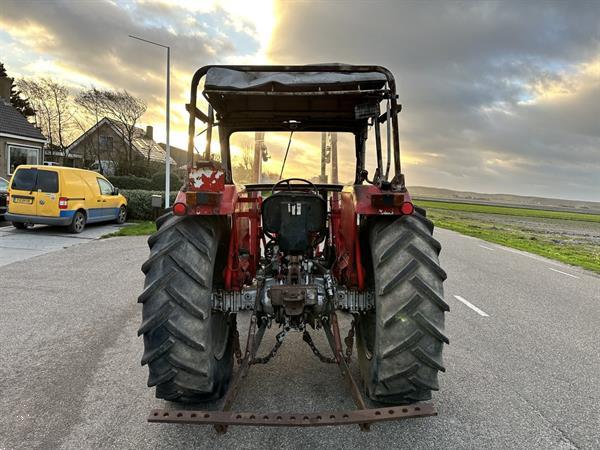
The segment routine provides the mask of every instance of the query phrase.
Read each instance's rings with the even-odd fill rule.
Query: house
[[[10,100],[11,88],[13,79],[6,77],[0,77],[0,177],[9,179],[17,166],[21,164],[43,164],[43,147],[47,140],[43,135],[39,129],[32,124],[11,105]]]
[[[153,127],[149,126],[145,130],[136,127],[133,132],[131,157],[128,157],[129,147],[129,140],[126,128],[122,123],[105,117],[75,140],[66,150],[66,158],[71,159],[74,167],[89,168],[107,175],[125,175],[148,176],[164,169],[166,153],[153,139]],[[170,157],[170,165],[174,168],[178,165],[174,159]]]
[[[187,150],[186,150],[170,145],[170,155],[176,162],[179,168],[187,166]],[[164,150],[166,151],[166,143],[159,143],[158,145]]]

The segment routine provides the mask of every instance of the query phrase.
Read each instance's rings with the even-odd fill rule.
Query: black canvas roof
[[[351,66],[341,65],[270,67],[265,71],[266,66],[211,66],[206,72],[203,94],[216,111],[218,121],[239,129],[269,130],[282,129],[289,129],[289,122],[297,122],[297,128],[307,130],[350,130],[355,128],[357,123],[366,121],[365,115],[358,112],[363,108],[375,108],[388,92],[386,88],[388,76],[376,67]]]

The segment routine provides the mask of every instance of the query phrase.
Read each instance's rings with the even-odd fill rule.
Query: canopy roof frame
[[[384,169],[379,163],[381,159],[381,147],[377,148],[378,167],[374,179],[394,189],[405,190],[404,179],[401,170],[398,122],[397,114],[400,110],[397,100],[395,79],[390,71],[383,66],[324,64],[322,65],[207,65],[197,70],[192,79],[190,97],[190,103],[185,107],[190,114],[188,132],[188,165],[193,166],[194,150],[195,120],[198,119],[208,124],[209,128],[215,125],[213,118],[197,109],[198,87],[201,80],[212,67],[244,72],[271,72],[306,73],[310,72],[333,73],[363,73],[376,72],[385,75],[387,88],[362,90],[358,89],[326,90],[307,91],[292,87],[286,90],[266,90],[256,87],[249,89],[205,89],[203,94],[211,107],[217,111],[217,117],[220,127],[222,153],[222,160],[225,165],[226,179],[231,182],[230,156],[223,145],[234,131],[282,131],[286,130],[329,131],[352,131],[357,137],[356,142],[363,141],[368,119],[349,119],[341,120],[332,112],[323,112],[320,118],[318,107],[305,123],[282,120],[280,125],[272,118],[276,117],[294,119],[289,111],[273,111],[268,109],[245,113],[240,110],[228,117],[222,107],[221,111],[226,114],[220,114],[218,106],[228,105],[226,98],[271,98],[294,97],[310,101],[327,97],[343,98],[347,96],[378,101],[389,100],[389,110],[374,120],[379,124],[391,117],[392,135],[391,149],[394,161],[394,175],[390,183],[381,176]],[[364,145],[362,145],[362,157],[357,147],[357,162],[364,169]],[[205,160],[210,160],[210,142],[207,142],[204,156]],[[356,183],[360,183],[359,174],[358,166]],[[330,86],[340,83],[322,83]]]

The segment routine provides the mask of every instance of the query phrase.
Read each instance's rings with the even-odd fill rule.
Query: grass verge
[[[116,232],[110,233],[101,237],[103,238],[113,237],[132,236],[143,236],[152,234],[156,231],[156,227],[154,221],[143,221],[139,222],[135,222],[131,225],[125,226],[121,228]]]
[[[600,274],[600,253],[597,246],[558,241],[551,235],[541,234],[512,228],[498,224],[492,216],[489,220],[473,219],[458,215],[453,215],[451,211],[427,207],[428,218],[434,221],[435,225],[441,227],[490,242],[525,251],[572,265],[576,265]],[[425,206],[423,202],[418,202],[418,206]]]

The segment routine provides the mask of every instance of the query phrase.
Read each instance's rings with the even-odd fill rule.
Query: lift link
[[[236,325],[236,327],[233,333],[233,349],[237,364],[240,365],[242,362],[242,356],[240,340],[239,332]]]

